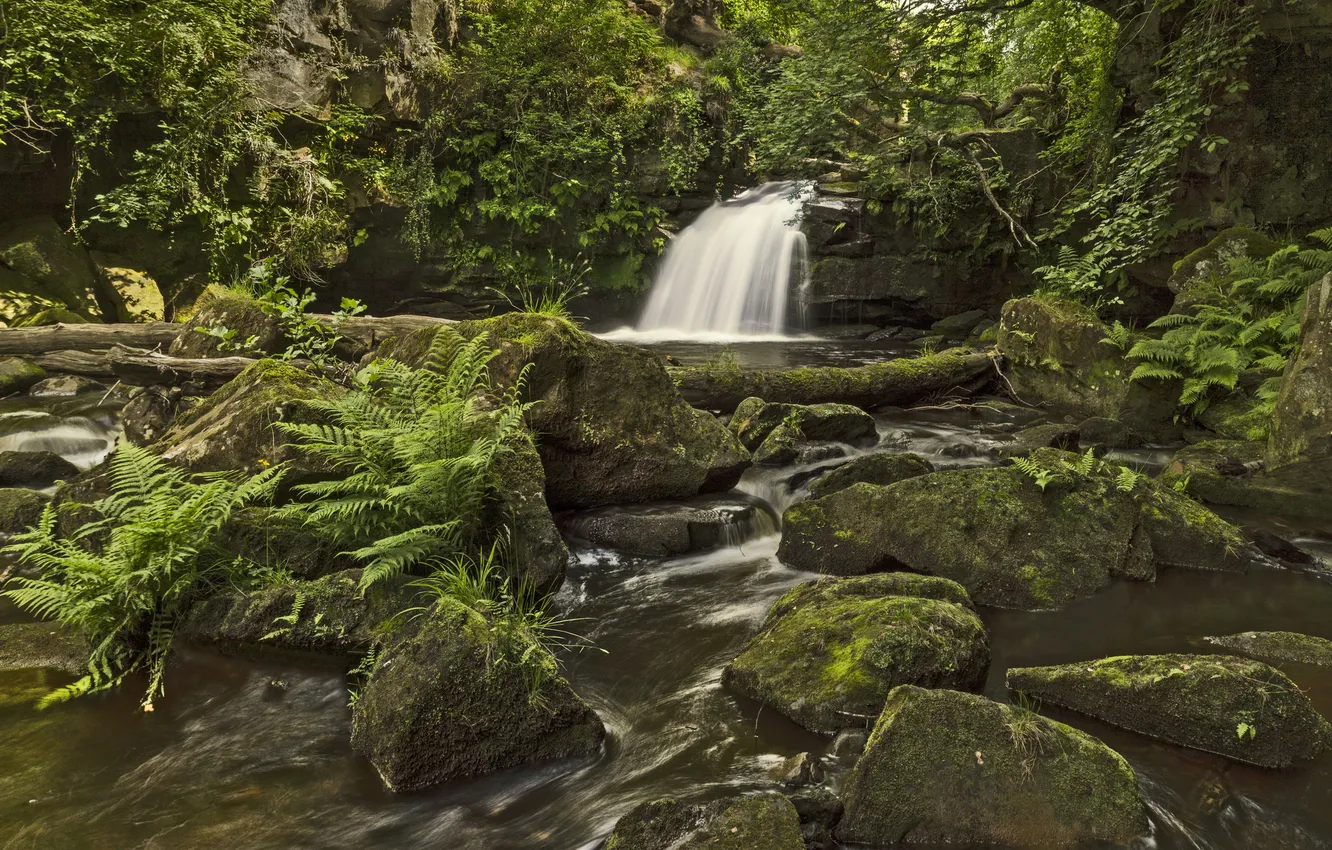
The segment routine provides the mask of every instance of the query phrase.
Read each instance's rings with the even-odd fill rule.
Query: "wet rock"
[[[1206,637],[1205,641],[1214,646],[1266,661],[1299,663],[1332,668],[1332,641],[1299,633],[1276,631],[1263,632],[1248,632],[1224,636]]]
[[[806,465],[844,457],[848,454],[848,450],[844,445],[833,443],[806,443],[799,448],[794,462],[799,465]]]
[[[1189,494],[1210,503],[1249,507],[1286,516],[1321,519],[1332,513],[1332,477],[1319,472],[1317,464],[1293,463],[1274,470],[1267,468],[1265,442],[1206,440],[1178,450],[1161,475],[1163,485],[1184,487]]]
[[[1014,441],[999,445],[995,450],[1001,457],[1026,457],[1039,448],[1056,448],[1068,451],[1077,451],[1079,447],[1079,431],[1076,426],[1065,424],[1043,424],[1021,430],[1014,434]]]
[[[771,778],[779,784],[789,788],[801,788],[811,785],[817,785],[823,781],[824,773],[820,764],[807,752],[803,752],[787,759],[770,772]]]
[[[830,789],[815,786],[803,788],[787,796],[795,808],[800,824],[818,824],[830,830],[836,826],[843,814],[844,808],[840,799]]]
[[[668,799],[641,804],[622,817],[604,845],[604,850],[804,850],[799,821],[793,805],[784,797],[773,793],[724,798],[704,805],[691,805]]]
[[[15,534],[23,531],[37,523],[51,498],[45,494],[34,490],[18,488],[0,488],[0,533]]]
[[[712,414],[691,408],[675,390],[660,360],[649,351],[600,340],[557,318],[513,313],[494,318],[421,331],[383,345],[380,353],[419,366],[436,333],[457,333],[468,339],[485,332],[501,353],[492,363],[492,374],[501,385],[515,381],[527,365],[525,397],[538,402],[528,417],[545,470],[547,501],[558,510],[681,498],[732,489],[751,460],[745,448]]]
[[[1307,289],[1298,348],[1286,370],[1274,411],[1266,458],[1270,468],[1276,473],[1284,467],[1304,467],[1306,481],[1319,483],[1324,488],[1316,492],[1326,493],[1332,474],[1332,418],[1327,414],[1332,408],[1332,380],[1327,379],[1332,372],[1332,272]],[[1287,475],[1297,474],[1297,470],[1289,469]]]
[[[709,550],[741,542],[760,530],[774,527],[766,513],[754,504],[714,498],[682,504],[629,506],[581,512],[561,519],[561,527],[572,537],[625,553],[653,556],[669,556]]]
[[[929,335],[929,331],[921,329],[901,326],[890,326],[869,335],[866,339],[871,342],[888,341],[894,341],[909,342]]]
[[[855,575],[878,570],[906,568],[959,581],[979,604],[1034,610],[1052,608],[1095,593],[1117,577],[1151,580],[1157,563],[1203,569],[1242,569],[1250,549],[1240,531],[1183,495],[1138,478],[1130,492],[1122,489],[1116,468],[1104,464],[1085,476],[1074,469],[1082,462],[1079,456],[1041,448],[1032,457],[1053,476],[1042,490],[1036,480],[1014,467],[945,470],[883,486],[857,484],[823,498],[797,503],[785,513],[778,558],[794,568],[840,575]]]
[[[513,451],[499,457],[494,466],[496,501],[488,508],[487,525],[497,531],[506,528],[508,535],[508,561],[511,568],[538,593],[552,593],[559,589],[564,580],[571,556],[545,499],[546,480],[542,461],[530,437],[524,434],[512,443]]]
[[[860,729],[844,729],[836,735],[829,749],[829,753],[842,761],[854,763],[863,753],[868,741],[868,733]]]
[[[29,395],[36,398],[61,397],[73,397],[84,393],[99,392],[105,392],[108,388],[99,382],[82,376],[62,375],[44,379],[33,385],[29,391]]]
[[[1256,399],[1241,391],[1237,391],[1229,397],[1211,402],[1195,421],[1223,439],[1265,441],[1269,435],[1272,418],[1270,411]]]
[[[1018,399],[1025,404],[1042,406],[1062,416],[1114,418],[1152,439],[1172,440],[1179,432],[1172,420],[1181,386],[1176,382],[1129,381],[1133,368],[1125,359],[1125,352],[1109,340],[1110,331],[1089,308],[1072,302],[1024,297],[1005,303],[995,345],[1005,357],[1008,383]]]
[[[79,675],[86,672],[90,648],[86,640],[69,628],[54,622],[37,622],[0,625],[0,671],[39,668],[53,669],[72,675]]]
[[[167,431],[178,415],[183,398],[182,391],[178,388],[163,386],[146,387],[133,395],[122,410],[122,422],[127,440],[133,445],[146,446],[156,441]]]
[[[405,580],[377,583],[362,594],[359,585],[362,573],[358,568],[339,572],[311,581],[292,581],[245,592],[233,592],[216,595],[194,605],[178,631],[179,637],[195,645],[211,646],[243,656],[260,657],[290,653],[324,655],[342,661],[366,654],[394,616],[409,606],[415,592],[405,586]]]
[[[142,322],[163,321],[165,317],[165,302],[157,283],[147,272],[132,267],[130,261],[118,255],[94,251],[88,254],[95,269],[102,296],[114,307],[115,319],[120,322]]]
[[[1255,547],[1265,555],[1288,564],[1299,566],[1317,566],[1320,562],[1313,555],[1289,541],[1268,531],[1258,530],[1253,533],[1253,540]]]
[[[972,610],[965,591],[954,582],[900,572],[805,584],[785,594],[770,611],[759,632],[723,671],[723,684],[773,708],[812,731],[830,735],[875,716],[890,690],[901,683],[930,687],[974,688],[983,683],[989,663],[989,646],[983,626]]]
[[[312,421],[312,415],[302,403],[315,400],[330,401],[345,391],[328,380],[290,365],[272,360],[262,360],[249,367],[238,376],[208,397],[173,425],[154,446],[165,458],[196,472],[241,470],[252,475],[266,466],[293,460],[295,473],[299,474],[300,459],[285,437],[272,427],[278,421]]]
[[[855,340],[864,339],[879,330],[878,326],[866,324],[843,324],[818,329],[814,334],[822,338],[834,340]]]
[[[12,357],[0,360],[0,397],[27,391],[46,377],[45,371],[38,367],[20,358]]]
[[[599,751],[606,732],[599,718],[570,688],[547,651],[520,636],[509,637],[516,645],[498,646],[499,637],[482,615],[445,596],[414,624],[414,632],[394,640],[390,634],[352,710],[352,749],[368,757],[389,789],[398,792],[417,790],[452,780],[484,775],[504,768],[559,759],[591,757]],[[532,672],[541,671],[535,691]]]
[[[0,261],[10,269],[35,284],[41,294],[51,302],[62,305],[87,318],[100,320],[104,312],[98,302],[93,267],[85,250],[49,216],[37,216],[12,223],[0,233]]]
[[[794,463],[807,446],[800,428],[791,423],[781,422],[773,429],[753,453],[753,464],[760,466],[785,466]]]
[[[1090,843],[1127,844],[1148,832],[1149,825],[1134,772],[1124,759],[1092,736],[1030,712],[966,693],[903,686],[892,691],[879,717],[866,752],[851,773],[842,794],[847,809],[835,832],[838,839],[849,844],[879,846],[907,843],[1037,845],[1041,846]]]
[[[240,348],[244,353],[276,354],[285,350],[288,344],[278,319],[264,310],[255,299],[233,290],[214,284],[208,287],[195,303],[193,314],[169,348],[169,353],[174,356],[196,358],[235,356]],[[235,332],[230,349],[223,351],[220,339],[198,330],[198,328],[221,327]]]
[[[729,427],[747,449],[754,450],[761,446],[771,434],[783,425],[788,426],[807,440],[823,440],[853,443],[876,436],[876,427],[872,416],[859,408],[844,404],[818,404],[810,405],[767,403],[757,398],[750,398],[740,403],[730,421]]]
[[[988,318],[985,310],[972,310],[937,320],[931,327],[932,332],[947,339],[965,339],[974,328]]]
[[[1142,447],[1145,443],[1141,436],[1116,419],[1104,417],[1091,417],[1082,421],[1077,427],[1079,446],[1087,448],[1106,449],[1112,448],[1131,449]]]
[[[60,480],[74,478],[79,472],[78,468],[59,455],[49,451],[0,451],[0,487],[22,486],[39,488],[49,486]]]
[[[824,474],[810,484],[809,489],[812,498],[821,498],[844,489],[856,483],[866,483],[878,485],[889,485],[905,479],[933,472],[934,468],[930,462],[916,455],[881,452],[856,458]]]
[[[1007,686],[1047,703],[1058,705],[1151,737],[1263,767],[1277,768],[1315,757],[1326,749],[1331,729],[1306,696],[1284,674],[1261,662],[1231,656],[1177,654],[1150,656],[1123,656],[1060,666],[1009,669]]]

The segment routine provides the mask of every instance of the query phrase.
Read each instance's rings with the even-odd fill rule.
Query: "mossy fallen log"
[[[991,353],[959,349],[951,349],[938,353],[855,367],[804,367],[778,370],[704,366],[672,368],[669,372],[681,394],[695,407],[732,412],[745,398],[758,397],[769,403],[781,402],[806,405],[835,402],[849,404],[868,409],[884,406],[909,404],[934,395],[958,394],[969,395],[984,387],[996,373]]]

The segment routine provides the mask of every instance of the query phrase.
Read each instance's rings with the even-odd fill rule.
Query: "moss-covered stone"
[[[100,320],[104,312],[98,301],[94,269],[85,250],[49,216],[37,216],[14,222],[0,234],[0,262],[34,283],[50,301],[61,304],[86,318]]]
[[[234,513],[222,532],[223,543],[230,551],[258,565],[286,570],[299,579],[313,579],[357,568],[357,561],[332,540],[319,536],[299,519],[285,516],[267,507],[248,507]]]
[[[0,452],[0,487],[26,486],[39,488],[49,486],[59,480],[71,478],[79,473],[78,468],[59,455],[49,451],[12,451]]]
[[[753,462],[760,466],[784,466],[794,462],[801,456],[802,450],[808,446],[804,435],[799,427],[791,423],[782,422],[769,432],[766,437],[753,453]]]
[[[599,751],[606,732],[600,720],[559,675],[554,660],[543,649],[524,644],[526,638],[514,636],[519,645],[509,648],[507,655],[515,659],[527,656],[521,663],[504,661],[505,653],[495,645],[497,637],[483,616],[446,597],[440,599],[412,633],[387,644],[353,708],[352,748],[369,758],[391,791],[412,791],[455,779],[479,776],[508,767],[557,759],[592,756]],[[546,674],[535,694],[522,666],[542,663]]]
[[[1266,440],[1270,432],[1271,415],[1257,399],[1252,398],[1240,391],[1225,398],[1213,402],[1196,418],[1198,423],[1222,438],[1230,440]]]
[[[35,398],[66,398],[88,393],[97,392],[105,394],[108,389],[104,384],[86,377],[74,375],[58,375],[43,380],[34,385],[29,391],[29,395]]]
[[[1123,656],[1059,666],[1009,669],[1007,686],[1039,700],[1068,708],[1144,735],[1263,767],[1280,768],[1317,756],[1327,747],[1330,728],[1308,699],[1283,673],[1261,662],[1231,656],[1175,655]]]
[[[41,315],[58,310],[62,313],[72,317],[75,322],[87,322],[87,319],[72,312],[43,288],[27,277],[0,264],[0,320],[14,327],[24,326],[30,322],[33,316]]]
[[[525,397],[538,403],[528,416],[545,469],[547,498],[553,509],[571,509],[690,496],[732,488],[750,462],[749,453],[715,416],[690,408],[675,390],[658,357],[646,350],[620,345],[591,336],[563,319],[547,316],[513,313],[482,321],[461,322],[447,328],[431,328],[383,344],[380,354],[420,366],[437,333],[457,333],[469,339],[484,332],[501,353],[492,363],[492,374],[500,386],[511,385],[526,368]]]
[[[103,298],[114,306],[116,320],[122,322],[142,322],[163,321],[165,317],[165,301],[156,282],[147,272],[133,267],[129,261],[119,255],[93,251],[88,254],[95,269]]]
[[[1154,439],[1173,439],[1179,430],[1172,424],[1181,385],[1173,382],[1128,381],[1133,368],[1126,360],[1124,350],[1109,341],[1110,331],[1089,308],[1072,302],[1040,298],[1022,298],[1005,303],[997,338],[997,348],[1004,355],[1009,388],[1023,403],[1044,406],[1058,415],[1113,418]]]
[[[1043,424],[1030,427],[1015,433],[1011,442],[1003,443],[996,448],[996,453],[1003,457],[1026,457],[1036,450],[1042,448],[1057,448],[1069,451],[1077,451],[1079,447],[1079,432],[1076,426],[1065,424]]]
[[[879,846],[913,843],[993,844],[1039,846],[1092,843],[1127,844],[1148,832],[1149,824],[1133,770],[1122,757],[1091,736],[1028,711],[962,692],[902,686],[891,692],[862,755],[842,790],[846,811],[835,832],[838,839],[849,844]]]
[[[46,377],[45,371],[23,359],[14,357],[0,359],[0,397],[26,391]]]
[[[1142,447],[1145,442],[1141,436],[1118,420],[1105,417],[1089,417],[1077,425],[1079,448],[1091,448],[1098,451],[1111,448],[1133,449]]]
[[[288,446],[288,439],[272,427],[277,421],[308,421],[310,415],[302,403],[314,400],[332,400],[345,391],[337,385],[317,375],[278,361],[263,360],[255,363],[203,401],[175,423],[154,446],[165,458],[195,471],[242,471],[252,474],[265,467],[285,461],[302,462],[295,451]]]
[[[808,583],[787,593],[771,609],[760,631],[723,673],[724,684],[773,708],[808,729],[828,735],[876,716],[889,692],[899,684],[913,684],[925,687],[976,688],[984,682],[990,655],[985,631],[962,587],[949,580],[900,573],[893,573]]]
[[[1153,482],[1144,482],[1134,491],[1141,510],[1141,527],[1150,539],[1153,559],[1160,565],[1206,570],[1241,571],[1255,558],[1256,552],[1240,529],[1184,494],[1167,487],[1156,486]]]
[[[809,485],[811,498],[821,498],[844,489],[856,483],[866,483],[883,486],[889,485],[905,479],[927,474],[934,471],[933,465],[927,460],[913,454],[900,454],[884,452],[879,452],[854,459],[820,476]]]
[[[196,645],[212,646],[244,656],[260,657],[293,653],[324,655],[341,662],[365,654],[380,636],[391,629],[393,618],[409,606],[414,594],[402,581],[375,584],[363,595],[358,588],[362,572],[353,568],[311,581],[292,581],[244,593],[234,592],[216,595],[193,606],[177,635]]]
[[[1197,304],[1229,289],[1234,279],[1226,262],[1227,257],[1244,256],[1257,260],[1264,260],[1283,246],[1265,234],[1248,227],[1238,226],[1222,230],[1206,244],[1188,254],[1174,264],[1167,286],[1176,296],[1171,312],[1178,313],[1191,311]]]
[[[877,432],[873,417],[859,408],[845,404],[821,404],[807,405],[776,403],[770,404],[755,398],[743,401],[730,420],[729,427],[747,449],[756,450],[780,426],[789,423],[807,440],[825,440],[852,443],[874,438]]]
[[[1326,639],[1298,633],[1278,631],[1248,632],[1224,636],[1214,636],[1205,638],[1206,643],[1234,652],[1266,661],[1281,662],[1291,662],[1332,668],[1332,642]]]
[[[799,820],[792,802],[775,793],[723,798],[703,805],[690,805],[669,798],[641,804],[622,817],[604,845],[604,850],[804,850]]]
[[[235,355],[235,351],[219,352],[219,340],[210,335],[196,330],[201,327],[220,326],[236,331],[235,343],[240,345],[253,336],[254,342],[252,350],[267,354],[276,354],[284,351],[288,344],[278,319],[262,309],[256,300],[244,294],[213,283],[208,287],[195,303],[193,313],[169,348],[169,353],[175,356],[200,358]]]
[[[22,317],[13,322],[13,327],[34,327],[58,324],[88,324],[89,320],[65,307],[55,306]]]
[[[0,488],[0,533],[13,534],[21,532],[36,524],[46,506],[51,501],[51,497],[38,491],[19,488]]]
[[[67,627],[55,622],[38,622],[0,625],[0,671],[36,668],[48,668],[75,675],[85,672],[90,651],[87,641]]]
[[[1326,482],[1332,479],[1332,381],[1329,377],[1332,373],[1332,272],[1306,290],[1298,349],[1287,367],[1273,416],[1267,454],[1268,465],[1274,470],[1297,464],[1312,468],[1310,477]]]
[[[546,502],[545,493],[546,479],[543,464],[530,436],[523,434],[511,443],[513,451],[500,455],[493,468],[496,498],[488,509],[487,524],[493,528],[506,527],[508,531],[507,563],[521,579],[528,581],[538,593],[555,592],[563,582],[571,556]]]

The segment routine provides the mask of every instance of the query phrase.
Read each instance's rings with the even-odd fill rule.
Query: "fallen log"
[[[702,366],[667,369],[684,398],[694,407],[731,412],[744,398],[757,397],[769,402],[808,404],[833,402],[851,404],[865,409],[914,403],[928,397],[952,394],[972,394],[988,383],[996,367],[991,354],[963,349],[951,349],[939,353],[856,367],[806,367],[768,370]]]
[[[427,327],[454,323],[454,320],[418,315],[405,314],[385,317],[363,316],[355,316],[345,320],[340,329],[340,335],[356,342],[367,348],[373,349],[386,339],[397,336],[404,336]],[[316,315],[314,318],[327,325],[332,323],[332,315]]]
[[[259,360],[247,357],[182,358],[144,350],[118,346],[104,352],[61,351],[26,358],[31,362],[50,372],[79,375],[106,380],[115,380],[127,385],[140,386],[193,384],[198,390],[212,390],[231,380]],[[311,368],[309,361],[291,361],[298,367]],[[335,377],[336,369],[328,368],[321,371]]]
[[[184,326],[179,324],[164,322],[147,323],[95,324],[57,324],[37,327],[0,329],[0,355],[36,355],[67,351],[104,351],[116,345],[145,349],[168,346]]]

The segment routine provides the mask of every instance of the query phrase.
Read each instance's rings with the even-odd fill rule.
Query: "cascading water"
[[[672,332],[681,336],[780,336],[786,324],[788,298],[793,284],[800,285],[806,273],[806,239],[799,227],[806,188],[797,182],[771,182],[711,207],[676,237],[669,247],[637,330],[650,333]]]

